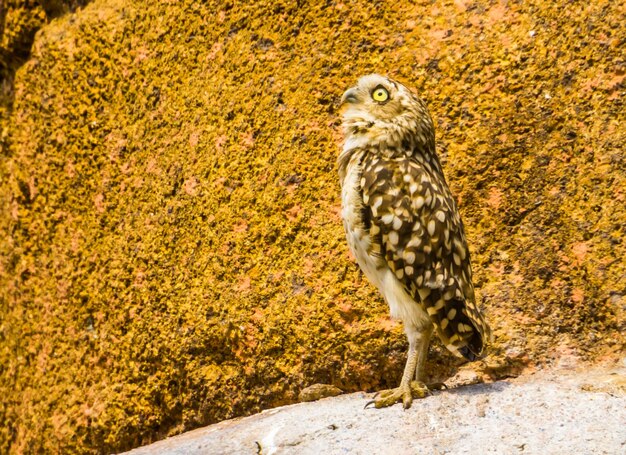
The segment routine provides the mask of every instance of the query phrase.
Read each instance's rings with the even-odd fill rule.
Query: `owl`
[[[380,392],[372,402],[378,408],[389,406],[401,401],[405,409],[410,407],[413,399],[425,397],[429,389],[423,382],[425,362],[432,333],[436,332],[446,347],[456,355],[472,361],[482,354],[490,329],[476,304],[468,246],[458,208],[445,179],[440,161],[435,150],[435,135],[433,123],[425,103],[401,83],[380,75],[372,74],[359,78],[357,85],[344,92],[341,101],[341,112],[343,116],[344,145],[338,159],[342,204],[342,217],[349,247],[366,277],[376,286],[389,306],[392,317],[402,320],[409,345],[407,360],[399,387]]]

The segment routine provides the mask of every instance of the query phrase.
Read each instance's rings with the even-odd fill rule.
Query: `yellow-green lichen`
[[[494,331],[495,369],[499,378],[521,364],[548,365],[565,355],[592,362],[615,358],[624,348],[625,218],[623,8],[616,2],[518,3],[448,1],[431,3],[311,2],[132,2],[96,0],[77,13],[54,20],[39,31],[29,61],[17,71],[2,170],[0,377],[1,451],[116,452],[208,423],[297,400],[299,391],[314,383],[332,384],[346,391],[394,386],[402,370],[406,345],[400,326],[389,321],[386,307],[349,258],[339,215],[338,180],[334,164],[340,140],[335,104],[341,94],[359,75],[374,71],[389,74],[416,88],[428,102],[437,126],[439,149],[450,185],[458,197],[472,251],[477,288]],[[428,367],[433,379],[442,379],[459,365],[444,349],[435,344]]]

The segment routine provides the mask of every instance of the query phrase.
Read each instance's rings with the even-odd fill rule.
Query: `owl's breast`
[[[361,269],[370,281],[380,289],[382,282],[382,270],[387,268],[384,259],[372,252],[376,250],[372,245],[372,238],[370,234],[371,220],[367,219],[368,210],[364,203],[360,185],[361,175],[361,167],[357,159],[353,158],[346,168],[346,172],[342,185],[342,217],[348,244]]]

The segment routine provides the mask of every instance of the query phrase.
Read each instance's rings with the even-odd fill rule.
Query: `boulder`
[[[290,1],[230,2],[97,0],[49,3],[49,11],[30,2],[3,2],[3,22],[30,24],[24,39],[33,46],[5,80],[0,119],[0,399],[0,452],[100,453],[126,450],[194,428],[296,402],[299,392],[314,384],[328,384],[347,392],[378,390],[398,385],[407,345],[400,325],[389,319],[386,305],[349,256],[339,214],[339,186],[335,162],[341,140],[336,106],[343,91],[365,72],[385,73],[414,88],[427,102],[436,124],[439,150],[450,186],[457,197],[471,247],[478,297],[495,332],[489,356],[468,375],[474,381],[511,377],[526,368],[579,365],[616,359],[624,348],[626,248],[624,233],[625,206],[623,17],[618,3],[508,2],[296,2]],[[461,364],[435,341],[428,363],[429,381],[441,381],[456,373]],[[15,29],[3,27],[3,47]]]

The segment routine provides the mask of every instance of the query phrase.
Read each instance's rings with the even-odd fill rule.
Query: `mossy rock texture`
[[[610,362],[623,354],[626,295],[626,212],[624,7],[620,2],[368,1],[157,2],[97,0],[54,19],[44,14],[28,58],[15,74],[10,108],[3,104],[0,168],[0,452],[103,453],[127,449],[209,423],[296,401],[299,391],[315,383],[331,384],[347,392],[395,386],[404,365],[406,342],[400,325],[389,320],[387,307],[350,258],[341,223],[336,157],[341,143],[337,103],[344,90],[370,71],[387,74],[416,89],[428,103],[437,127],[438,147],[451,188],[459,201],[472,253],[477,292],[495,334],[485,369],[503,377],[522,366],[537,368],[560,362]],[[432,379],[443,380],[461,364],[435,342],[427,365]]]

